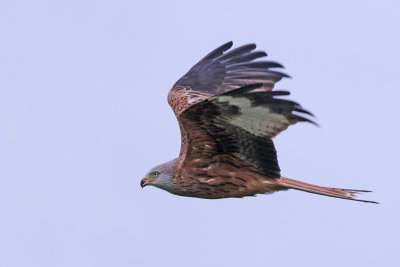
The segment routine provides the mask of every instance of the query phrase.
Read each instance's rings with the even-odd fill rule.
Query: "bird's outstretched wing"
[[[187,146],[187,138],[179,119],[180,114],[189,107],[206,99],[215,95],[225,93],[244,86],[256,83],[263,83],[259,90],[264,91],[272,91],[274,83],[289,75],[271,69],[276,68],[284,68],[281,64],[271,61],[265,61],[257,60],[268,55],[262,51],[254,51],[257,45],[253,44],[244,45],[232,50],[228,51],[233,45],[232,40],[212,51],[191,68],[185,75],[178,80],[169,92],[168,97],[168,101],[176,116],[180,127],[181,135],[181,146],[180,157],[185,153]]]
[[[232,42],[228,42],[211,52],[196,64],[182,77],[178,80],[168,94],[168,101],[177,116],[184,110],[190,106],[217,94],[221,94],[246,85],[257,83],[262,83],[263,85],[260,90],[267,91],[271,91],[275,83],[288,75],[271,69],[274,68],[284,68],[281,64],[271,61],[253,61],[268,55],[262,51],[254,51],[257,45],[253,44],[248,44],[229,51],[233,44]]]
[[[187,141],[187,148],[185,155],[184,164],[203,166],[213,161],[223,160],[230,164],[241,163],[234,167],[240,167],[244,164],[251,167],[255,171],[271,177],[280,177],[280,170],[275,149],[272,138],[291,125],[301,121],[314,122],[307,118],[312,114],[305,110],[297,103],[279,98],[281,96],[290,95],[285,91],[254,91],[252,90],[262,88],[263,84],[253,84],[215,96],[209,98],[191,106],[182,112],[178,118],[186,135]]]
[[[209,163],[218,161],[233,165],[251,167],[255,171],[265,174],[270,177],[280,177],[280,171],[272,138],[291,125],[299,121],[312,121],[305,116],[312,115],[297,103],[287,100],[278,97],[290,94],[285,91],[272,91],[274,83],[287,76],[281,72],[271,70],[271,68],[282,68],[281,64],[270,61],[253,61],[267,55],[263,51],[252,51],[257,47],[253,44],[245,45],[230,51],[232,41],[223,45],[207,55],[176,83],[169,93],[168,100],[178,120],[181,130],[182,143],[180,156],[184,156],[183,165],[189,165],[194,164],[199,167],[207,167]]]

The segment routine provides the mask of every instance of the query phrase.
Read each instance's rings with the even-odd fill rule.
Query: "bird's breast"
[[[173,187],[176,194],[184,196],[212,199],[235,197],[253,196],[253,195],[273,192],[283,189],[275,183],[274,179],[245,168],[235,167],[230,164],[220,162],[216,162],[201,166],[186,166],[175,178],[173,182]]]

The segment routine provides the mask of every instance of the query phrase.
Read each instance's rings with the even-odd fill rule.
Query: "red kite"
[[[311,119],[313,115],[295,102],[281,98],[290,94],[286,91],[272,91],[275,83],[289,76],[275,69],[284,68],[280,63],[257,60],[268,55],[262,51],[254,51],[256,44],[249,44],[230,50],[234,43],[228,42],[211,52],[190,69],[183,77],[178,80],[168,94],[168,101],[176,116],[181,130],[181,148],[179,157],[151,169],[141,181],[141,187],[151,185],[177,195],[210,199],[251,196],[285,190],[294,189],[327,196],[373,203],[378,202],[356,199],[356,193],[371,191],[332,188],[317,186],[281,176],[277,155],[272,139],[281,132],[297,122],[307,122],[315,124]]]

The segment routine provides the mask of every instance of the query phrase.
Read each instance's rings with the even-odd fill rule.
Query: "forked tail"
[[[278,184],[284,187],[303,191],[316,194],[339,198],[363,202],[379,204],[378,202],[358,199],[356,198],[358,193],[370,192],[372,191],[362,190],[345,189],[335,188],[323,187],[311,184],[306,183],[288,178],[284,177],[280,177],[282,178],[276,180],[277,184]]]

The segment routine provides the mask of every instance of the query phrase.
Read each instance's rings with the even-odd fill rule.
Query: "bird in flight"
[[[278,70],[284,66],[276,62],[259,60],[267,55],[264,51],[256,51],[256,44],[247,44],[231,50],[233,42],[228,42],[212,51],[191,68],[186,74],[177,81],[168,94],[168,102],[175,114],[179,124],[181,135],[181,149],[178,157],[168,162],[152,168],[141,181],[141,187],[152,185],[176,195],[209,199],[213,199],[250,196],[292,189],[333,197],[372,203],[378,202],[356,199],[357,193],[371,191],[322,187],[281,176],[276,150],[272,139],[281,132],[297,122],[305,122],[316,124],[312,119],[313,115],[297,103],[283,98],[291,93],[284,91],[273,91],[274,84],[288,75]]]

